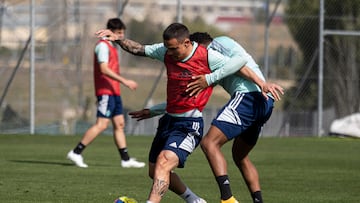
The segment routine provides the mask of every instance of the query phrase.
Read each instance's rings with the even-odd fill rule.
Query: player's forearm
[[[122,84],[125,84],[123,85],[127,86],[127,82],[126,84],[127,80],[127,79],[119,75],[116,75],[117,80]]]
[[[108,69],[108,64],[106,63],[101,63],[100,65],[100,69],[101,73],[111,78],[112,79],[117,80],[119,82],[124,84],[125,81],[126,83],[126,79],[121,76],[113,71],[109,68]]]
[[[262,89],[263,85],[264,85],[265,81],[264,81],[259,77],[257,76],[255,72],[250,69],[249,67],[245,66],[239,70],[238,74],[243,77],[250,81],[254,82],[256,84]]]
[[[211,73],[205,75],[208,85],[210,85],[216,83],[220,80],[232,74],[233,74],[243,67],[247,62],[246,58],[244,57],[233,57],[229,59],[229,60],[223,67],[218,69]]]
[[[120,45],[122,49],[129,53],[133,54],[134,55],[142,56],[146,56],[145,54],[145,50],[144,45],[141,44],[137,42],[133,41],[129,39],[122,39],[120,40],[116,40],[115,42]]]
[[[153,106],[149,108],[150,112],[150,117],[152,117],[160,115],[165,113],[166,106],[166,102],[164,102]]]

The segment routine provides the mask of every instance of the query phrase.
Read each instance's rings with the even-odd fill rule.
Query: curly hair
[[[200,44],[207,44],[213,41],[213,38],[206,32],[196,32],[190,35],[190,40],[193,41],[194,41]]]

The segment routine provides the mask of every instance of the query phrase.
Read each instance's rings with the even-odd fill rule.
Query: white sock
[[[200,198],[187,187],[185,192],[179,196],[182,197],[187,203],[191,203]]]

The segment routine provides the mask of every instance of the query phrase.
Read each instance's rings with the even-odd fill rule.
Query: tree
[[[336,35],[328,35],[325,37],[324,78],[324,107],[335,107],[336,112],[339,117],[344,116],[359,111],[360,103],[360,85],[359,81],[360,73],[360,40],[356,40],[356,37],[348,37]],[[296,87],[303,83],[303,88],[309,91],[309,96],[300,98],[301,100],[287,101],[287,104],[294,107],[316,109],[317,98],[316,93],[317,89],[318,59],[319,19],[319,1],[289,0],[286,12],[288,19],[288,26],[302,53],[303,60],[298,69],[296,74],[304,75],[306,70],[311,70],[306,80],[299,78]],[[359,18],[360,16],[360,0],[325,0],[325,18],[324,27],[328,30],[359,30],[360,26]]]
[[[333,79],[326,84],[333,82],[333,88],[329,90],[335,92],[333,99],[336,111],[339,116],[345,116],[360,110],[360,85],[359,81],[360,75],[360,42],[358,37],[352,36],[329,36],[325,38],[325,64],[328,71],[327,77]],[[326,29],[337,30],[360,30],[360,23],[359,19],[360,15],[360,0],[348,0],[342,1],[328,0],[326,3],[326,16],[330,16],[325,20]],[[343,19],[338,20],[339,16]]]

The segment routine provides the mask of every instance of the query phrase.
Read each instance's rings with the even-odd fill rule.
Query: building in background
[[[206,23],[214,25],[229,31],[231,24],[248,23],[252,22],[257,17],[256,15],[260,12],[264,13],[266,1],[258,0],[196,0],[198,1],[190,0],[181,0],[182,10],[182,16],[187,19],[190,20],[200,17],[204,19]],[[176,19],[178,2],[177,0],[131,0],[128,4],[125,12],[129,17],[137,19],[138,21],[142,21],[148,19],[156,23],[160,23],[166,25],[172,22]],[[280,14],[283,12],[283,6],[280,5],[277,13]],[[274,5],[270,6],[274,8]]]
[[[35,2],[36,39],[40,41],[47,41],[49,36],[55,35],[51,31],[53,27],[62,27],[63,33],[58,33],[65,37],[75,38],[79,31],[79,26],[85,23],[90,31],[103,24],[104,20],[117,15],[120,2],[119,0],[66,0],[60,1],[42,0]],[[232,26],[252,22],[260,13],[264,13],[266,1],[258,0],[181,0],[183,18],[190,20],[200,17],[206,22],[222,29],[225,31],[230,30]],[[30,9],[29,1],[24,0],[12,1],[3,0],[0,3],[0,43],[11,43],[12,39],[24,41],[28,38],[29,33]],[[157,24],[161,24],[165,26],[176,20],[178,0],[131,0],[126,4],[122,18],[126,21],[134,18],[138,21],[149,20]],[[283,12],[283,8],[281,4],[277,11],[278,15]]]

